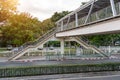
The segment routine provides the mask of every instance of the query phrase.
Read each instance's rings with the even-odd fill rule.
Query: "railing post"
[[[120,2],[118,2],[119,10],[119,15],[120,13]]]
[[[70,48],[71,50],[71,42],[69,40],[69,56],[71,52]]]
[[[110,54],[111,51],[111,47],[109,45],[108,47],[108,51]]]
[[[75,19],[76,25],[74,26],[78,27],[78,13],[76,11],[75,15]]]
[[[63,21],[61,21],[61,31],[63,31]]]
[[[117,14],[115,6],[114,0],[110,0],[110,2],[112,10],[113,16],[116,16]]]

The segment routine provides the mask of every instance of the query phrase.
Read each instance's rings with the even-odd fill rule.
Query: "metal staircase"
[[[76,41],[84,47],[84,48],[93,50],[94,51],[102,56],[107,57],[109,56],[103,52],[96,47],[92,45],[88,44],[88,42],[86,41],[89,41],[83,38],[82,37],[82,36],[78,37],[75,37]]]
[[[58,29],[54,28],[52,29],[45,34],[43,36],[32,42],[28,42],[24,44],[17,49],[19,50],[15,52],[13,56],[8,59],[10,60],[15,60],[19,58],[29,51],[29,49],[38,47],[40,45],[44,43],[49,39],[54,36],[54,35],[57,30]]]

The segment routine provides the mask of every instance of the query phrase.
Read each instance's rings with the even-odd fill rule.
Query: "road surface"
[[[66,64],[94,64],[105,63],[109,63],[113,62],[111,63],[116,62],[120,62],[120,59],[105,59],[101,60],[70,60],[56,61],[40,61],[26,62],[13,62],[9,61],[5,62],[0,62],[0,67],[11,67],[24,66],[32,66],[45,65],[53,65]]]

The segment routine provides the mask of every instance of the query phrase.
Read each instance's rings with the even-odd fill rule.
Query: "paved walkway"
[[[0,62],[7,62],[8,60],[8,58],[6,57],[0,57]]]

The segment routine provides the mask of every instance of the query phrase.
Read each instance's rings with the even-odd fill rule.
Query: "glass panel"
[[[83,17],[78,20],[78,25],[83,25],[85,22],[86,16]]]
[[[113,16],[112,15],[112,10],[110,5],[108,8],[107,6],[107,17]]]
[[[100,19],[101,19],[105,18],[106,14],[105,15],[106,9],[101,9],[103,10],[98,11],[98,15]]]
[[[119,8],[120,4],[120,3],[116,3],[115,6],[117,13],[118,14],[120,14],[120,6]]]
[[[57,31],[61,31],[61,23],[60,21],[57,25]]]
[[[87,23],[88,23],[102,19],[108,18],[112,16],[112,11],[111,6],[109,6],[96,12],[92,13],[88,19]],[[62,30],[72,29],[70,28],[75,28],[75,19],[73,18],[71,22],[68,24],[64,25],[64,29]],[[87,16],[82,17],[78,16],[78,25],[80,26],[84,24]],[[117,14],[120,13],[120,11],[118,3],[116,3]],[[74,19],[74,20],[73,21],[73,19]]]
[[[67,29],[70,29],[75,27],[75,21],[71,22],[70,22],[67,27]]]
[[[88,24],[90,22],[96,21],[97,20],[96,15],[96,13],[92,13],[94,14],[91,14],[88,20]]]

